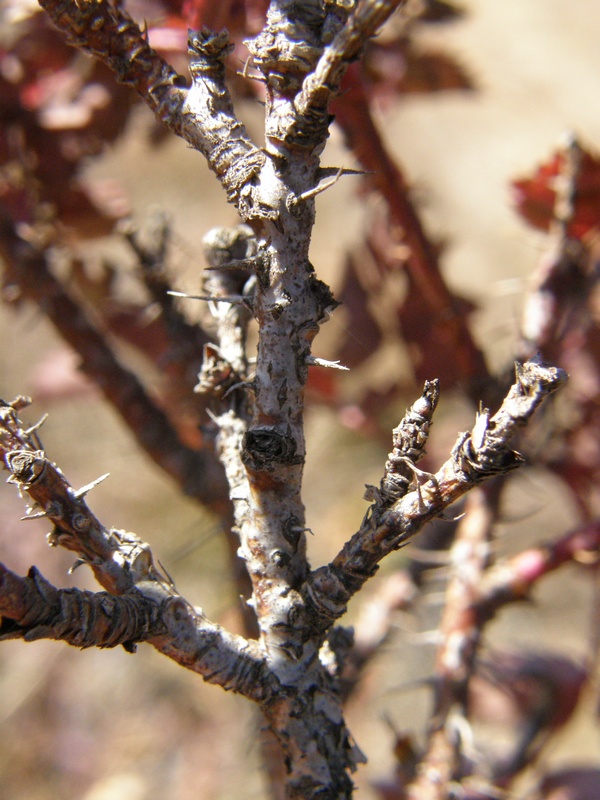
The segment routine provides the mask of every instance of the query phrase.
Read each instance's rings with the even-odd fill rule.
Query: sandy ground
[[[575,131],[589,148],[600,147],[598,94],[600,23],[599,4],[591,0],[475,0],[463,3],[470,13],[463,21],[429,34],[428,41],[452,52],[470,71],[481,90],[477,94],[412,97],[379,113],[390,146],[410,176],[430,230],[449,241],[443,267],[451,285],[480,303],[476,330],[494,365],[504,365],[511,357],[525,282],[544,246],[544,237],[524,227],[510,208],[508,182],[548,156],[566,131]],[[259,777],[246,778],[247,764],[255,762],[255,721],[245,703],[199,683],[145,648],[133,659],[122,652],[77,654],[50,642],[29,646],[9,642],[0,652],[0,800],[125,800],[247,799],[264,797]],[[224,573],[219,543],[214,541],[184,557],[182,548],[210,529],[211,521],[194,507],[181,501],[155,470],[143,462],[112,413],[92,394],[37,409],[52,412],[43,441],[75,485],[110,470],[113,478],[93,495],[94,510],[108,523],[136,530],[150,541],[183,590],[215,616],[225,617],[232,597],[218,588]],[[129,136],[90,169],[93,175],[116,178],[124,185],[139,216],[156,203],[170,212],[179,240],[174,257],[182,288],[197,289],[202,260],[193,254],[207,228],[235,221],[214,180],[194,153],[176,139],[153,151],[143,140],[144,118],[136,121]],[[385,452],[339,432],[332,414],[308,422],[313,443],[306,479],[309,522],[318,533],[313,544],[314,564],[332,555],[363,514],[362,484],[378,479]],[[390,770],[389,729],[381,718],[386,711],[401,728],[426,714],[427,697],[388,692],[408,676],[423,675],[431,655],[398,637],[375,668],[368,702],[352,710],[351,727],[372,761],[359,775],[360,797],[372,800],[367,781]],[[537,642],[582,654],[587,633],[585,610],[591,588],[578,572],[567,587],[550,580],[540,589],[537,606],[505,614],[493,630],[499,641],[524,646]],[[37,311],[25,308],[19,316],[0,307],[0,397],[39,393],[40,369],[60,344]],[[365,220],[363,205],[343,181],[320,198],[312,256],[317,269],[334,284],[341,251],[359,239]],[[21,572],[36,562],[50,578],[68,586],[69,557],[46,550],[43,525],[22,530],[22,506],[11,487],[0,487],[0,557]],[[523,532],[536,541],[568,527],[574,511],[566,504],[550,505],[557,488],[542,475],[532,475],[529,484],[514,484],[514,503],[530,515],[523,527],[505,525],[505,549],[518,548]],[[42,759],[53,779],[37,784],[23,766],[15,776],[14,739],[27,731],[27,719],[43,700],[47,688],[53,689],[45,714],[51,727],[62,719],[68,731],[57,733],[55,749],[41,736]],[[580,720],[574,734],[558,743],[556,759],[598,762],[600,738],[587,720]],[[344,476],[323,499],[320,475],[324,464],[344,463]],[[334,131],[325,162],[353,165]],[[469,424],[464,407],[456,405],[454,431]],[[256,109],[244,109],[252,129],[260,130]],[[186,749],[180,721],[198,744]],[[125,709],[130,719],[119,722],[118,711]],[[161,750],[160,734],[169,741]],[[93,585],[82,575],[80,585]],[[345,487],[356,486],[349,498]]]

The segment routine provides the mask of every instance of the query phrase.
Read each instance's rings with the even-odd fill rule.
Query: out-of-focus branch
[[[242,613],[248,635],[257,635],[256,615],[248,605],[252,589],[247,570],[239,556],[240,538],[247,512],[249,491],[247,478],[241,459],[243,440],[250,414],[248,399],[251,386],[246,348],[247,329],[252,315],[251,309],[254,280],[254,274],[247,266],[256,254],[256,241],[250,228],[244,224],[233,228],[218,228],[208,232],[203,239],[204,249],[209,268],[205,273],[203,287],[209,297],[215,298],[208,303],[217,324],[216,336],[217,346],[207,345],[204,351],[203,365],[195,391],[210,398],[217,410],[214,419],[218,428],[217,450],[226,473],[233,510],[233,529],[226,533],[233,573],[243,604]],[[218,302],[230,296],[239,296],[243,302],[237,303]]]
[[[476,616],[477,624],[482,625],[494,616],[504,605],[529,598],[532,590],[540,579],[568,563],[579,563],[585,566],[596,564],[600,561],[600,521],[596,520],[586,523],[553,542],[525,550],[518,554],[487,569],[482,577],[477,595],[473,603],[473,610]]]
[[[451,782],[456,779],[462,753],[461,738],[450,718],[453,711],[464,719],[466,715],[467,692],[483,627],[473,612],[473,604],[478,595],[480,583],[491,558],[491,532],[497,513],[497,505],[500,495],[498,483],[477,488],[470,492],[466,500],[465,514],[458,527],[456,538],[449,554],[451,577],[446,590],[446,599],[439,631],[440,642],[435,658],[435,673],[432,679],[434,699],[425,752],[419,763],[416,777],[407,790],[408,800],[442,800],[448,796]]]
[[[379,654],[393,632],[397,613],[409,609],[417,597],[418,587],[407,569],[401,569],[386,578],[373,595],[367,598],[361,606],[358,617],[353,626],[354,630],[352,646],[348,648],[341,665],[341,679],[343,696],[346,701],[353,700],[352,694],[357,690],[360,698],[360,683],[369,664]],[[332,633],[339,629],[334,627]]]
[[[11,265],[11,273],[18,281],[24,295],[34,301],[46,314],[66,341],[82,357],[81,368],[97,385],[122,418],[148,456],[178,483],[186,494],[215,510],[222,511],[226,506],[226,485],[220,465],[211,454],[192,450],[181,442],[165,414],[153,401],[133,373],[123,367],[116,358],[102,334],[49,270],[46,253],[19,237],[10,221],[4,218],[1,226],[0,253]]]
[[[535,270],[524,305],[519,352],[524,358],[535,352],[567,370],[570,376],[569,389],[563,399],[562,429],[557,430],[555,420],[546,432],[542,425],[533,445],[538,460],[548,466],[569,486],[582,514],[589,519],[594,516],[600,464],[599,459],[600,336],[595,304],[598,278],[595,235],[584,235],[589,223],[584,211],[587,206],[597,218],[595,193],[590,193],[596,163],[573,136],[555,157],[556,173],[551,183],[553,204],[548,206],[549,228],[548,247]],[[516,182],[525,195],[534,190],[541,181],[539,177],[531,181]]]
[[[417,487],[388,508],[378,500],[369,509],[361,527],[330,564],[314,571],[304,586],[304,595],[315,625],[324,631],[345,611],[347,602],[374,573],[383,557],[407,543],[429,520],[441,514],[453,502],[479,483],[495,475],[504,474],[519,466],[523,459],[508,444],[520,428],[524,426],[542,401],[566,381],[566,373],[533,360],[516,367],[516,381],[498,412],[492,417],[487,409],[480,412],[472,432],[460,436],[449,459],[435,475],[422,474],[415,468]]]
[[[434,691],[434,706],[425,754],[420,761],[417,777],[407,790],[407,800],[441,800],[448,796],[451,782],[457,778],[461,763],[462,745],[460,733],[450,719],[452,712],[466,718],[470,678],[473,674],[480,641],[485,627],[505,605],[527,599],[540,579],[567,563],[597,564],[600,557],[600,526],[597,522],[589,523],[544,546],[531,548],[489,567],[489,536],[494,517],[495,502],[488,503],[481,490],[469,494],[465,516],[450,554],[452,574],[447,590],[445,609],[439,631],[440,644],[437,651],[435,674],[432,680]],[[524,765],[525,749],[530,758],[529,747],[540,730],[534,723],[544,724],[547,720],[534,718],[532,728],[517,749],[511,760],[516,771]],[[514,772],[502,776],[504,780],[514,778]],[[542,742],[538,740],[533,752],[538,752]],[[585,670],[578,671],[581,681],[585,676]]]
[[[349,145],[364,168],[371,173],[368,180],[385,197],[393,223],[401,228],[402,240],[408,247],[409,252],[406,261],[406,269],[429,310],[430,322],[438,331],[436,341],[444,350],[452,351],[457,375],[467,382],[470,398],[476,403],[488,395],[490,378],[483,353],[474,340],[465,318],[461,313],[441,274],[437,250],[428,237],[411,199],[408,187],[400,167],[390,156],[373,118],[360,66],[352,64],[346,74],[342,85],[343,95],[333,103],[336,120],[343,130]]]
[[[172,363],[175,359],[184,383],[190,366],[189,361],[199,360],[199,353],[210,338],[200,326],[189,324],[177,307],[174,297],[169,293],[173,288],[168,276],[167,265],[167,253],[171,230],[167,216],[161,212],[153,212],[140,226],[131,219],[119,225],[119,231],[126,239],[137,257],[141,272],[141,277],[153,301],[160,309],[161,317],[169,347],[167,366],[172,369]]]
[[[541,260],[532,280],[523,310],[521,352],[526,358],[537,351],[554,360],[565,354],[568,336],[578,327],[586,327],[588,312],[586,308],[592,286],[596,279],[588,266],[589,254],[581,241],[569,235],[569,225],[573,218],[582,151],[577,139],[572,139],[563,151],[562,173],[556,178],[556,196],[554,206],[554,218],[551,225],[548,250]]]

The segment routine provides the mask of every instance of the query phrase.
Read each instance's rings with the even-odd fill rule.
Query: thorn
[[[313,188],[299,195],[291,195],[288,199],[288,205],[293,207],[318,195],[334,185],[344,173],[344,168],[341,166],[333,177],[320,183]]]
[[[49,516],[52,514],[52,510],[50,507],[49,509],[32,514],[27,514],[19,519],[21,521],[26,521],[44,518]]]
[[[256,269],[256,258],[250,258],[246,259],[235,259],[216,266],[208,265],[204,267],[204,271],[238,270],[245,270],[249,269],[252,270]],[[168,292],[171,294],[177,294],[174,292]]]
[[[466,512],[461,512],[454,516],[449,516],[444,513],[440,513],[437,517],[440,521],[445,522],[456,522],[460,520],[465,516]]]
[[[224,302],[232,304],[246,304],[247,299],[240,295],[225,296],[221,297],[205,295],[191,295],[186,293],[174,291],[168,291],[167,294],[177,297],[188,299],[202,300],[208,302]]]
[[[29,436],[31,435],[41,428],[41,427],[48,418],[49,415],[46,412],[39,421],[25,431],[25,435]]]
[[[291,529],[292,531],[302,533],[302,532],[307,533],[309,533],[314,536],[314,532],[311,528],[307,527],[296,526],[292,526]]]
[[[418,498],[418,508],[420,513],[424,513],[427,509],[426,503],[424,503],[421,485],[421,481],[417,480],[416,485],[416,490]]]
[[[78,568],[87,563],[84,559],[78,557],[68,571],[69,575],[73,574]]]
[[[236,75],[243,77],[249,80],[252,80],[266,84],[267,80],[265,77],[258,74],[251,75],[243,72],[237,71]]]
[[[106,473],[101,476],[95,480],[88,484],[73,492],[73,494],[76,499],[80,499],[84,497],[87,493],[93,489],[109,477],[110,473]]]
[[[341,176],[350,175],[359,176],[376,174],[370,170],[354,169],[348,168],[324,167],[318,169],[317,173],[320,180],[333,176],[337,176],[341,171]]]
[[[323,359],[310,355],[305,358],[305,363],[311,366],[320,366],[322,367],[336,369],[344,371],[349,371],[349,368],[345,366],[340,364],[339,361],[331,361]]]
[[[169,583],[171,588],[176,589],[175,583],[173,579],[170,574],[164,566],[160,560],[158,560],[158,563],[160,567],[167,579]]]
[[[208,408],[206,408],[206,412],[210,419],[217,425],[219,425],[219,417],[213,412]]]
[[[239,71],[235,74],[249,80],[255,80],[266,84],[267,80],[265,76],[259,75],[248,75],[248,66],[253,60],[252,56],[250,56],[245,60],[243,68],[241,72]]]
[[[431,481],[437,485],[437,481],[436,476],[432,473],[424,471],[418,468],[411,459],[405,456],[397,456],[398,460],[406,464],[415,476],[417,485]]]
[[[222,399],[226,398],[233,392],[238,389],[242,389],[246,390],[253,391],[254,387],[253,381],[239,381],[228,388],[223,395]]]

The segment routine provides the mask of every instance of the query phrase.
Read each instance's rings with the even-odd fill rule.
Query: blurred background
[[[403,166],[413,199],[433,240],[443,241],[442,271],[449,288],[475,305],[470,326],[493,371],[505,370],[513,361],[527,281],[547,246],[547,234],[526,226],[514,211],[510,183],[549,158],[570,131],[593,153],[599,146],[600,15],[593,0],[464,0],[464,15],[445,26],[423,26],[417,45],[454,57],[471,79],[474,88],[382,98],[374,110],[388,149]],[[266,797],[257,743],[260,721],[248,702],[209,686],[142,644],[134,656],[122,650],[80,652],[55,642],[3,642],[0,651],[0,800],[227,800]],[[77,369],[77,360],[36,305],[24,301],[16,307],[0,303],[0,396],[31,395],[30,421],[49,413],[41,435],[46,450],[76,488],[109,471],[111,476],[89,496],[91,508],[105,524],[132,530],[147,541],[186,597],[224,625],[235,625],[236,589],[229,581],[226,551],[216,518],[189,499],[144,456],[119,418]],[[154,138],[152,114],[138,105],[128,120],[125,133],[85,163],[85,180],[102,186],[139,221],[160,208],[170,220],[169,270],[179,291],[198,292],[203,266],[201,239],[209,228],[238,222],[200,156],[175,137]],[[357,387],[367,381],[383,386],[410,369],[407,353],[391,335],[367,371],[361,365],[342,387],[342,406],[316,403],[309,408],[305,495],[312,566],[328,561],[358,526],[365,511],[364,484],[378,484],[390,443],[365,424],[353,424]],[[351,730],[370,761],[356,777],[360,798],[375,800],[373,784],[393,773],[395,731],[408,730],[421,737],[431,701],[425,688],[401,692],[399,686],[431,674],[433,649],[419,634],[435,627],[440,610],[431,602],[396,620],[393,634],[371,666],[348,711]],[[588,573],[569,568],[539,585],[534,602],[506,609],[487,631],[485,639],[498,648],[547,648],[582,659],[589,648],[593,580]],[[551,539],[579,523],[580,512],[556,478],[543,470],[526,467],[510,480],[498,529],[498,552],[509,555],[528,544]],[[311,257],[319,275],[339,291],[346,252],[358,248],[367,228],[381,211],[377,200],[360,194],[358,180],[348,176],[319,197]],[[0,560],[22,575],[35,563],[55,585],[97,588],[84,568],[69,576],[72,555],[46,547],[44,521],[20,522],[25,504],[11,485],[0,484]],[[600,740],[592,695],[546,757],[555,765],[600,765]],[[440,464],[460,431],[472,427],[474,411],[459,390],[450,388],[442,397],[429,450],[430,464]],[[99,236],[72,244],[84,250],[88,269],[101,271],[105,259],[119,260],[123,294],[137,290],[125,267],[132,256],[112,238]],[[328,358],[350,323],[343,306],[315,342],[314,354]],[[357,167],[335,126],[323,160],[324,165]],[[420,392],[408,376],[384,422],[392,428]],[[15,0],[1,0],[2,36],[6,48],[26,6]],[[236,107],[257,141],[261,138],[261,106],[253,99],[240,99]],[[356,603],[357,608],[406,557],[409,549],[390,558]],[[424,589],[432,601],[444,582],[438,573]],[[205,313],[190,302],[182,308],[191,322]],[[162,377],[139,363],[151,387]],[[355,349],[365,346],[357,334]]]

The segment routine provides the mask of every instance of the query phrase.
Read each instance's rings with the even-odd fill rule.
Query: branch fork
[[[272,0],[263,32],[248,44],[255,66],[264,75],[266,95],[265,147],[256,146],[235,114],[225,82],[225,59],[231,48],[226,32],[189,32],[191,86],[150,48],[143,33],[121,7],[101,0],[39,0],[73,42],[111,66],[120,81],[133,87],[166,125],[202,153],[240,215],[251,226],[213,233],[205,243],[210,269],[204,288],[216,326],[216,344],[208,345],[199,387],[220,399],[213,416],[218,429],[217,450],[227,476],[239,549],[252,584],[252,603],[259,630],[257,639],[235,636],[214,623],[178,593],[171,580],[156,569],[150,547],[134,534],[104,527],[89,510],[84,497],[94,483],[76,493],[44,452],[36,434],[25,431],[17,415],[22,403],[0,405],[0,452],[12,479],[55,526],[49,542],[66,547],[91,567],[108,594],[54,589],[34,570],[24,579],[0,568],[1,636],[57,636],[75,644],[109,646],[145,641],[205,679],[257,701],[281,748],[288,772],[286,789],[289,800],[339,800],[352,797],[351,773],[364,758],[345,725],[334,641],[347,649],[349,642],[333,628],[351,598],[377,570],[380,560],[412,539],[427,523],[482,480],[515,468],[521,460],[508,444],[541,402],[564,382],[564,373],[533,360],[517,368],[515,384],[497,414],[481,411],[471,432],[460,436],[448,461],[432,476],[415,466],[425,449],[440,388],[432,380],[396,429],[380,486],[370,492],[372,503],[360,527],[330,563],[311,571],[306,555],[306,523],[301,491],[305,446],[303,422],[305,389],[309,366],[341,367],[311,355],[312,341],[337,304],[329,287],[318,279],[309,258],[315,195],[324,188],[320,160],[332,118],[328,108],[349,65],[402,0],[366,0],[357,6],[344,0]],[[259,325],[255,370],[250,376],[246,329],[253,315]],[[237,390],[251,382],[252,393]]]

